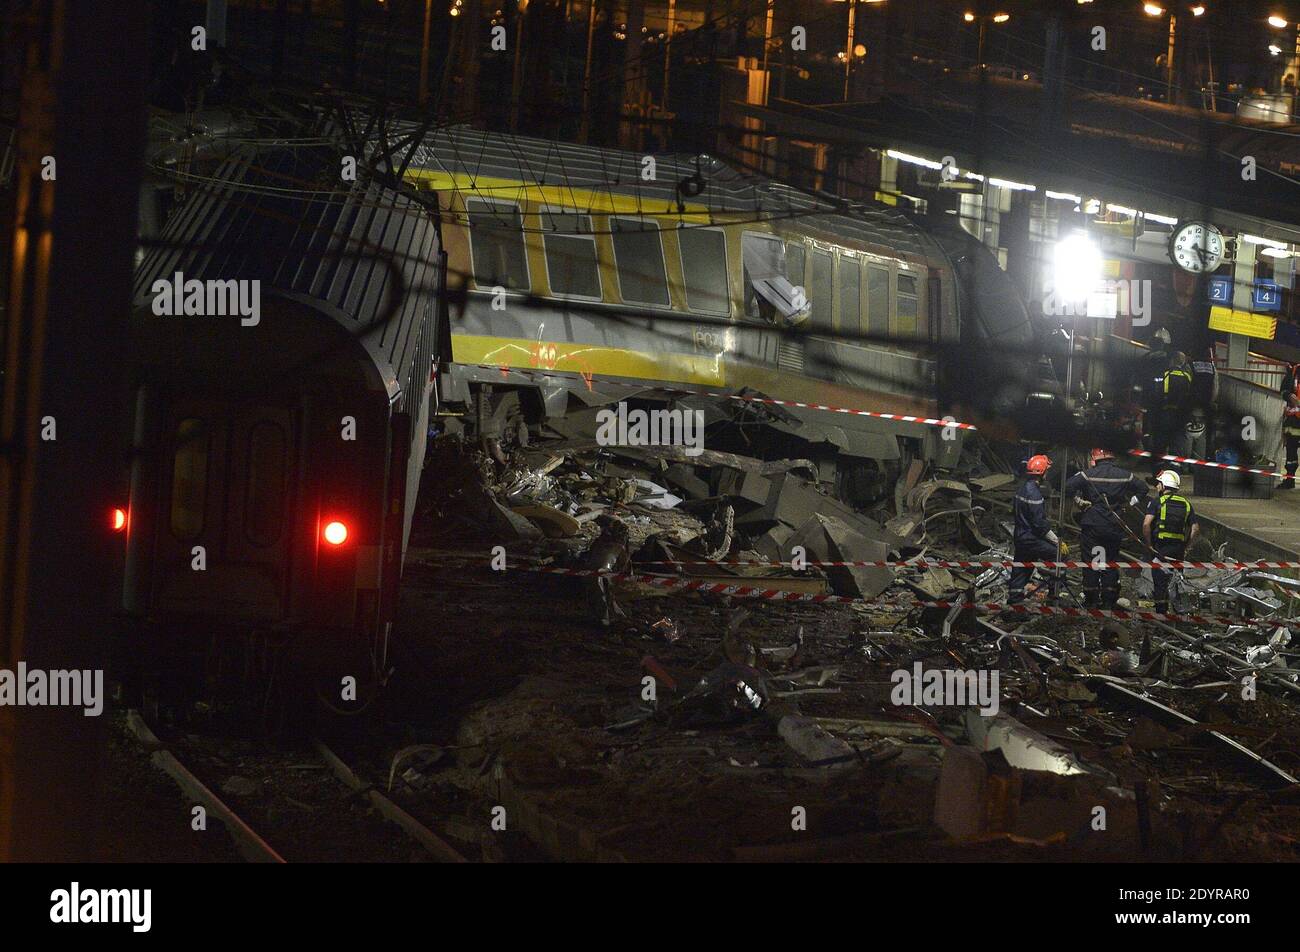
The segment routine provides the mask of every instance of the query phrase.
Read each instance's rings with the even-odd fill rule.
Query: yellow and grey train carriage
[[[710,156],[653,156],[452,128],[430,137],[414,152],[407,179],[439,194],[450,287],[466,292],[451,312],[452,362],[438,373],[441,405],[482,421],[507,394],[519,401],[531,423],[564,412],[571,392],[585,403],[628,395],[618,384],[756,391],[781,399],[925,416],[939,414],[936,352],[949,352],[977,338],[1029,346],[1034,336],[1018,293],[985,249],[956,227],[930,229],[899,209],[878,203],[840,214],[837,203],[736,171]],[[909,458],[952,465],[961,443],[925,425],[792,409],[841,470],[828,480],[852,470],[872,478],[850,480],[879,494]],[[1000,369],[1009,405],[1025,398],[1011,368]]]

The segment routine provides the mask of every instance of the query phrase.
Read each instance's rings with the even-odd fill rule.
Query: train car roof
[[[436,317],[439,245],[436,226],[428,210],[410,197],[376,183],[341,183],[333,154],[320,149],[244,149],[222,162],[212,175],[197,179],[184,203],[176,210],[136,270],[133,299],[137,307],[150,306],[154,281],[182,272],[186,280],[258,279],[264,291],[306,300],[343,326],[368,351],[391,397],[401,387],[397,376],[415,353],[423,323]]]
[[[677,154],[655,155],[654,181],[641,178],[646,154],[476,130],[467,126],[454,126],[430,133],[414,151],[408,168],[425,180],[445,178],[468,195],[487,188],[497,198],[509,198],[510,190],[496,183],[525,183],[548,188],[553,194],[571,193],[570,207],[593,208],[592,196],[633,197],[642,214],[678,215],[678,183],[698,173],[705,183],[699,195],[680,198],[688,207],[724,221],[746,220],[769,221],[776,226],[799,227],[924,257],[937,253],[927,234],[903,211],[876,202],[858,203],[846,214],[840,200],[815,196],[766,178],[738,171],[714,156]]]

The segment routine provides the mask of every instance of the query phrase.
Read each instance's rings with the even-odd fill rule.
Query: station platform
[[[1218,498],[1198,496],[1195,491],[1195,474],[1183,476],[1183,488],[1203,523],[1202,530],[1214,546],[1227,541],[1229,556],[1243,560],[1300,560],[1300,490],[1275,490],[1273,499]]]

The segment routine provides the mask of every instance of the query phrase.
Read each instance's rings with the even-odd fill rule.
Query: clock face
[[[1223,260],[1225,243],[1221,232],[1214,226],[1208,223],[1192,222],[1181,226],[1172,235],[1169,252],[1173,262],[1186,271],[1196,273],[1214,271]]]

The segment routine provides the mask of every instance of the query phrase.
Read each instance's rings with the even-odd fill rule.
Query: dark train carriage
[[[165,649],[209,649],[235,631],[254,636],[251,645],[295,643],[308,662],[341,663],[360,680],[381,669],[427,437],[443,263],[436,217],[419,202],[381,185],[340,182],[333,159],[286,151],[263,151],[230,158],[177,209],[138,267],[133,325],[136,381],[130,490],[126,513],[125,607]]]

